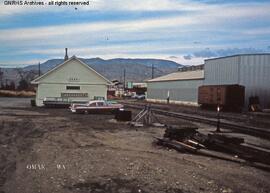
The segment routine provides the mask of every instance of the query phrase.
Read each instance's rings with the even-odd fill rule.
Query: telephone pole
[[[38,70],[39,76],[41,75],[40,62],[39,62],[38,66]]]
[[[126,83],[126,69],[124,67],[124,89],[125,91]]]
[[[1,69],[0,67],[0,87],[2,87],[3,83],[3,74],[4,74]]]
[[[152,69],[151,67],[152,72],[152,76],[151,76],[153,80],[154,76],[154,65],[152,63]]]

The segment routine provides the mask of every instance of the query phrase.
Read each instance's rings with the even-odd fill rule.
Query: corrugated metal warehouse
[[[216,85],[237,84],[245,86],[245,107],[247,107],[249,102],[249,97],[258,96],[260,101],[260,105],[264,108],[270,108],[270,54],[243,54],[241,55],[237,55],[219,58],[205,60],[204,69],[204,74],[201,70],[202,75],[199,79],[195,77],[195,81],[192,71],[184,72],[178,72],[168,75],[147,81],[148,86],[147,99],[152,101],[157,100],[166,100],[168,90],[170,90],[170,99],[179,102],[197,104],[198,94],[197,88],[202,85]],[[173,80],[170,78],[174,76],[180,77]],[[181,78],[183,76],[186,78]]]
[[[193,71],[177,72],[160,77],[147,81],[147,99],[148,101],[159,102],[166,102],[168,97],[169,97],[171,103],[178,103],[197,104],[197,101],[198,87],[203,84],[204,71],[202,70],[197,70]]]
[[[204,85],[210,85],[233,84],[237,84],[245,86],[245,105],[247,108],[249,101],[249,97],[258,96],[260,101],[260,105],[264,108],[270,107],[270,54],[247,54],[243,55],[238,55],[220,58],[212,59],[205,60],[205,74]]]

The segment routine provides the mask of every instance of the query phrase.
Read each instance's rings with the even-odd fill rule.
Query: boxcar
[[[204,106],[214,106],[214,107],[218,105],[224,108],[237,111],[242,109],[244,105],[245,97],[245,87],[240,85],[204,85],[199,87],[198,92],[198,103]]]

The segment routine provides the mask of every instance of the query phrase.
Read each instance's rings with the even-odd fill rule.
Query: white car
[[[110,102],[102,100],[95,100],[91,101],[87,102],[89,103],[81,104],[77,104],[75,103],[70,106],[70,108],[71,112],[76,113],[113,113],[123,108],[124,106],[121,104],[116,103],[114,102]]]

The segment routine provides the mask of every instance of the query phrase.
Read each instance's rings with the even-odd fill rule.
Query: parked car
[[[135,99],[141,100],[145,99],[145,95],[143,94],[139,95],[134,95],[130,98]]]
[[[141,95],[137,95],[136,99],[137,98],[139,100],[144,100],[145,99],[145,95],[143,94]]]
[[[116,112],[121,109],[123,109],[123,105],[115,102],[113,102],[102,100],[94,100],[89,102],[85,104],[77,104],[75,103],[70,106],[70,108],[71,112],[76,113],[112,113]]]
[[[123,98],[131,98],[132,97],[132,93],[130,92],[126,92],[123,94]]]

